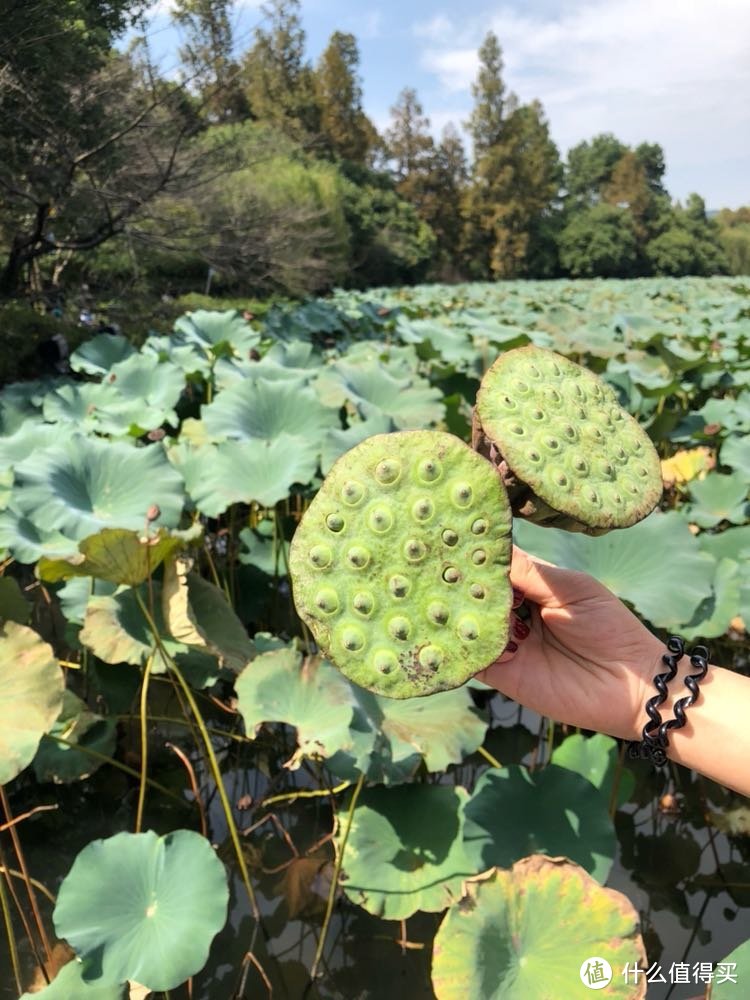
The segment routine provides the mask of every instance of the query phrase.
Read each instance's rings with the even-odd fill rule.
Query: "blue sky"
[[[316,60],[334,29],[354,32],[359,43],[366,110],[380,130],[388,126],[389,110],[403,86],[415,87],[436,135],[449,120],[460,126],[472,108],[470,85],[477,71],[476,51],[488,29],[496,31],[504,52],[506,84],[524,101],[539,98],[545,107],[553,136],[563,154],[574,144],[601,131],[612,131],[624,142],[659,141],[666,151],[668,190],[682,200],[693,190],[703,195],[710,209],[750,204],[750,0],[472,0],[448,3],[424,0],[302,0],[302,11],[310,58]],[[149,35],[153,54],[168,72],[175,66],[179,35],[169,22],[170,0],[158,0],[151,17]],[[235,28],[241,49],[251,43],[254,29],[262,21],[261,0],[235,0]]]

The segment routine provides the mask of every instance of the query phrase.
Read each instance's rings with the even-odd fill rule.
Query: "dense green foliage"
[[[715,871],[685,827],[645,828],[666,778],[626,769],[612,739],[497,724],[505,701],[475,682],[425,698],[394,701],[360,689],[320,657],[293,609],[287,575],[289,544],[299,519],[337,456],[371,435],[406,428],[438,428],[468,439],[470,413],[481,375],[501,351],[528,343],[555,349],[600,373],[659,448],[667,488],[660,508],[634,528],[597,538],[516,522],[513,534],[524,547],[559,563],[590,570],[633,606],[650,628],[710,639],[716,661],[743,669],[750,612],[750,481],[746,436],[750,427],[750,286],[732,278],[482,284],[393,288],[273,307],[252,322],[235,311],[193,310],[137,348],[123,336],[101,334],[81,344],[70,359],[74,374],[6,386],[0,393],[0,545],[5,555],[0,587],[3,822],[18,818],[19,843],[58,844],[59,829],[75,828],[78,847],[61,871],[53,924],[83,961],[64,970],[47,995],[115,996],[126,978],[182,998],[181,982],[194,974],[194,996],[262,987],[259,966],[274,987],[300,996],[312,976],[311,996],[350,997],[368,989],[368,965],[338,966],[331,922],[354,921],[345,940],[397,942],[400,920],[409,920],[409,981],[429,997],[473,996],[471,983],[502,984],[508,973],[508,940],[530,957],[554,947],[554,976],[579,982],[565,964],[577,939],[607,948],[621,965],[660,955],[650,919],[617,894],[602,893],[615,856],[695,935],[685,894],[748,882],[742,806],[727,791],[674,770],[685,813],[729,832],[734,847],[714,833]],[[81,826],[74,789],[81,784],[115,805],[93,832]],[[569,900],[596,899],[598,936],[571,919]],[[521,938],[497,930],[498,915],[521,904],[527,909]],[[224,866],[235,872],[222,956],[208,951],[228,905]],[[313,929],[319,943],[289,969],[282,952]],[[493,938],[492,956],[450,944],[460,930],[468,942]],[[14,933],[45,943],[31,913]],[[8,967],[22,993],[23,963],[12,948]],[[17,912],[3,880],[0,905]],[[36,805],[60,805],[27,819]]]

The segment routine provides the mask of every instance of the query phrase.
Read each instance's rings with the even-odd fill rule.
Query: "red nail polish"
[[[518,644],[513,641],[509,641],[506,646],[505,652],[511,653],[515,653],[518,649]]]
[[[524,592],[514,586],[512,589],[513,607],[516,607],[524,602],[525,596]]]
[[[517,639],[522,640],[528,637],[530,630],[528,626],[525,622],[516,619],[513,623],[513,633]]]

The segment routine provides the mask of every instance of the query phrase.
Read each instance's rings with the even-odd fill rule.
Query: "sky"
[[[477,74],[477,50],[488,30],[496,32],[503,50],[506,86],[523,102],[538,98],[546,111],[552,136],[563,156],[575,143],[607,130],[626,143],[659,142],[666,152],[666,185],[673,197],[683,201],[692,190],[702,194],[709,210],[750,204],[750,0],[464,0],[448,3],[437,0],[301,0],[309,57],[315,62],[334,29],[354,33],[359,45],[365,109],[380,131],[388,127],[390,109],[404,86],[415,88],[437,138],[448,121],[461,128],[472,108],[471,84]],[[159,0],[152,11],[148,32],[152,53],[166,71],[174,70],[180,37],[169,18],[170,0]],[[235,0],[235,35],[241,51],[252,43],[254,29],[263,23],[261,0]]]

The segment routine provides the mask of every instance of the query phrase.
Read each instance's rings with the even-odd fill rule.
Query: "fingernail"
[[[509,641],[506,646],[505,652],[514,653],[518,651],[518,645],[513,641]]]
[[[525,622],[516,619],[513,623],[513,633],[517,639],[522,640],[528,637],[530,630],[528,626]]]
[[[514,608],[520,605],[524,601],[525,597],[524,592],[514,586],[512,589],[513,603]]]

